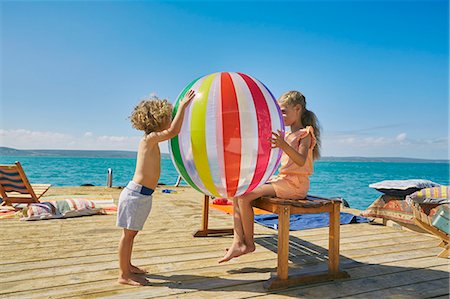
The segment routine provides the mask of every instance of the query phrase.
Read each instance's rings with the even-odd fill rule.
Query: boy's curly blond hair
[[[165,99],[160,99],[156,96],[152,96],[151,98],[146,100],[142,100],[134,109],[130,117],[131,122],[132,126],[138,130],[142,130],[147,134],[157,131],[171,118],[172,110],[172,105]]]

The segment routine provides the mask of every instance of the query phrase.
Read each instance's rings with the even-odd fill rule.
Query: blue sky
[[[141,133],[131,128],[128,116],[138,100],[152,93],[174,100],[186,84],[197,77],[219,71],[238,71],[252,75],[267,85],[276,97],[289,90],[300,90],[306,95],[309,109],[317,114],[323,129],[323,156],[385,156],[448,159],[449,10],[448,1],[376,1],[206,2],[179,1],[175,2],[139,1],[89,2],[1,1],[1,112],[0,145],[24,149],[50,148],[59,149],[102,149],[135,150]]]

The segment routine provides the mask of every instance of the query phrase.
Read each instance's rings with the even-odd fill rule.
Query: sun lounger
[[[2,204],[11,205],[14,203],[37,203],[39,198],[48,190],[51,185],[49,184],[30,184],[28,179],[19,161],[12,165],[0,165],[0,196],[3,200]]]

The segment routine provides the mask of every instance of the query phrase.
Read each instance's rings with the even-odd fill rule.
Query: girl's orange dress
[[[299,166],[290,159],[288,155],[283,152],[281,159],[281,164],[278,175],[268,182],[273,186],[277,197],[288,199],[298,199],[305,198],[309,189],[310,184],[309,177],[313,172],[313,149],[316,143],[316,140],[312,126],[307,126],[306,128],[293,132],[286,133],[285,140],[292,148],[299,150],[300,142],[301,140],[309,135],[311,136],[311,143],[305,164],[303,166]]]

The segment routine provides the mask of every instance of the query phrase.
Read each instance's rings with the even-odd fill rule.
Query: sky
[[[287,90],[299,90],[306,96],[308,109],[316,112],[322,128],[322,156],[405,157],[439,159],[448,159],[449,104],[449,3],[440,0],[412,1],[250,1],[246,2],[232,1],[163,1],[1,1],[1,60],[0,145],[21,149],[42,149],[135,150],[142,134],[131,127],[128,117],[136,104],[151,93],[174,102],[183,88],[195,78],[219,71],[244,72],[263,82],[277,98]],[[161,145],[162,152],[168,152],[167,143]]]

